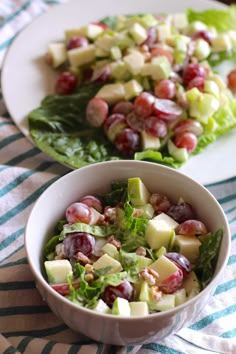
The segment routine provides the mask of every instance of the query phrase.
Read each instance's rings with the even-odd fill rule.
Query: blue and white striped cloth
[[[68,171],[65,167],[53,161],[31,144],[17,128],[5,109],[3,97],[0,92],[0,266],[0,353],[5,354],[17,353],[38,354],[68,354],[106,354],[149,354],[154,353],[179,354],[236,353],[236,177],[213,185],[207,186],[222,206],[228,218],[232,234],[232,251],[222,281],[218,286],[213,297],[204,310],[190,327],[182,330],[176,335],[168,337],[160,342],[146,344],[142,346],[116,347],[96,343],[72,331],[57,318],[49,309],[42,299],[35,287],[32,275],[29,269],[24,248],[24,229],[28,215],[34,203],[40,194],[53,182]],[[55,6],[64,1],[22,0],[0,0],[0,66],[6,50],[18,32],[33,19],[51,6]]]

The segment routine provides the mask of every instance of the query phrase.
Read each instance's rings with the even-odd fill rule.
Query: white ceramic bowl
[[[118,345],[140,344],[160,340],[169,335],[177,332],[182,328],[190,324],[204,307],[214,292],[228,259],[230,246],[230,232],[227,220],[221,207],[209,191],[189,177],[173,169],[153,163],[133,161],[111,161],[92,165],[74,171],[64,176],[51,185],[40,197],[35,204],[28,219],[25,234],[25,243],[28,260],[36,281],[36,286],[54,313],[64,321],[71,328],[97,341]],[[214,276],[209,285],[199,294],[187,302],[173,309],[141,317],[120,317],[112,315],[101,314],[75,305],[52,289],[44,276],[43,270],[42,249],[47,239],[52,233],[56,223],[64,214],[66,207],[71,203],[76,201],[84,195],[102,193],[108,190],[111,182],[137,176],[141,178],[150,191],[156,191],[163,192],[177,201],[180,196],[192,204],[199,217],[207,226],[209,230],[216,231],[219,227],[224,227],[224,235]]]

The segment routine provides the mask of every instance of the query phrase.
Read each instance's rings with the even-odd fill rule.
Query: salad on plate
[[[233,67],[236,59],[236,6],[231,6],[223,10],[210,9],[202,12],[187,9],[185,13],[120,15],[115,17],[108,17],[81,27],[65,30],[63,39],[59,42],[49,43],[46,58],[47,62],[58,74],[55,84],[55,93],[44,98],[39,107],[29,113],[28,119],[31,137],[40,149],[69,167],[76,168],[92,163],[114,159],[128,159],[147,160],[178,168],[193,155],[200,153],[219,137],[236,127],[236,101],[234,95],[236,91],[236,71]],[[221,76],[222,67],[228,68],[226,78]]]
[[[57,222],[54,233],[46,242],[43,252],[45,275],[51,287],[60,294],[77,305],[105,314],[109,314],[121,316],[144,316],[158,312],[172,309],[190,300],[206,287],[213,277],[223,234],[223,229],[215,230],[209,230],[207,224],[198,219],[193,205],[180,197],[177,201],[158,191],[150,192],[139,177],[133,177],[123,181],[114,181],[108,193],[100,195],[85,195],[77,201],[67,206],[63,218]]]

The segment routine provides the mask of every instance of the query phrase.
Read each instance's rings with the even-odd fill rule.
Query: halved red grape
[[[148,46],[148,48],[152,48],[153,47],[155,43],[157,38],[156,33],[156,28],[153,26],[152,26],[147,29],[147,36],[148,34],[147,39],[141,44],[144,44]]]
[[[99,70],[93,72],[92,76],[90,80],[91,81],[97,83],[103,83],[109,80],[111,75],[111,69],[110,65],[107,64]]]
[[[134,291],[133,287],[130,282],[126,280],[119,285],[117,286],[112,286],[110,285],[106,287],[101,297],[106,304],[111,308],[113,303],[117,297],[123,298],[129,301],[132,301],[134,295]]]
[[[79,232],[75,232],[73,233],[67,234],[66,238],[63,240],[64,250],[65,256],[69,258],[74,257],[75,257],[78,252],[82,253],[86,256],[90,256],[92,253],[95,246],[95,240],[94,236],[90,235],[89,233]]]
[[[164,120],[168,122],[172,121],[176,119],[182,114],[183,110],[180,106],[173,101],[171,100],[166,99],[156,98],[154,103],[153,106],[153,113],[159,118]]]
[[[205,78],[200,76],[198,76],[192,79],[192,80],[188,82],[187,89],[188,90],[193,89],[191,88],[196,88],[200,91],[202,92],[204,89],[205,82]]]
[[[170,208],[166,213],[176,221],[179,223],[181,223],[185,221],[190,219],[194,219],[194,212],[192,207],[189,203],[185,202],[180,203],[174,204],[173,204]]]
[[[112,113],[118,113],[122,114],[126,116],[127,115],[132,111],[133,111],[134,107],[133,103],[129,101],[121,101],[117,103],[113,106]]]
[[[185,132],[190,132],[196,135],[196,136],[200,136],[203,132],[203,128],[201,124],[201,123],[196,120],[192,119],[186,119],[178,122],[174,128],[174,133],[177,134]]]
[[[200,77],[205,78],[206,76],[206,72],[203,66],[200,65],[196,63],[194,63],[186,66],[183,71],[183,80],[184,84],[188,84],[191,80],[197,77]]]
[[[165,258],[166,256],[169,260],[174,261],[175,264],[182,270],[184,278],[185,277],[187,277],[191,271],[191,264],[189,260],[183,255],[179,253],[175,252],[169,252],[165,254]]]
[[[236,92],[236,69],[232,69],[234,70],[231,70],[227,76],[227,84],[230,90],[234,93]]]
[[[186,148],[188,152],[189,153],[193,152],[196,148],[197,146],[198,140],[195,134],[186,131],[186,132],[179,133],[175,136],[174,140],[174,144],[179,148]]]
[[[158,193],[152,193],[149,199],[150,204],[152,205],[155,211],[155,212],[159,214],[163,212],[166,213],[169,209],[171,205],[170,201],[169,200],[165,195]]]
[[[192,35],[192,39],[194,40],[199,39],[203,39],[207,42],[209,43],[207,44],[211,44],[212,41],[214,37],[214,34],[213,33],[206,30],[200,30],[196,32]]]
[[[144,122],[144,130],[149,134],[156,137],[163,138],[167,133],[167,123],[155,116],[151,116],[147,118],[146,118]]]
[[[98,211],[100,213],[102,213],[103,209],[103,207],[101,201],[96,197],[91,195],[87,195],[83,197],[80,200],[80,202],[85,204],[90,207],[92,207]]]
[[[117,135],[126,128],[127,124],[126,120],[124,115],[119,113],[114,113],[110,115],[109,115],[106,120],[104,124],[104,130],[107,136],[110,141],[114,141]]]
[[[162,80],[156,83],[154,90],[155,96],[159,98],[169,99],[173,99],[175,97],[176,93],[176,87],[173,81],[166,79],[164,80]]]
[[[152,48],[151,51],[151,55],[152,57],[161,56],[165,56],[169,61],[171,65],[173,64],[174,60],[174,58],[171,52],[166,49],[159,46]]]
[[[143,131],[144,127],[144,122],[145,122],[143,118],[139,116],[133,111],[126,116],[126,120],[129,127],[136,131],[140,132]]]
[[[193,219],[189,219],[178,225],[175,231],[176,231],[177,234],[184,235],[196,235],[207,234],[208,232],[208,231],[204,223],[198,220]]]
[[[83,36],[72,36],[68,41],[66,46],[67,50],[69,50],[82,47],[87,47],[89,44],[89,42],[87,38]]]
[[[126,128],[117,135],[115,139],[115,145],[117,149],[125,155],[128,156],[132,155],[135,151],[137,151],[140,145],[140,135],[132,129],[128,128]]]
[[[183,281],[183,274],[182,269],[179,268],[159,285],[159,289],[164,293],[169,294],[171,294],[178,290],[182,285]]]
[[[69,94],[73,92],[77,85],[77,77],[73,73],[66,71],[60,73],[55,84],[55,92],[60,95],[65,95]]]
[[[80,202],[78,202],[71,204],[66,210],[66,219],[68,223],[72,224],[77,222],[81,222],[87,224],[88,224],[91,222],[92,218],[92,213],[90,208],[85,204]]]
[[[134,110],[136,114],[143,118],[147,117],[151,115],[153,110],[153,106],[155,99],[155,98],[151,93],[147,92],[142,92],[142,93],[138,95],[135,99],[134,104]]]
[[[107,102],[100,98],[96,97],[93,97],[88,103],[86,109],[86,119],[90,125],[94,127],[98,127],[102,126],[107,117],[109,108]]]

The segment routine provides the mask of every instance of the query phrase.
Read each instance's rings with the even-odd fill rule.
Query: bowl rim
[[[49,186],[44,191],[35,202],[31,210],[26,223],[24,235],[24,241],[27,259],[31,270],[34,276],[37,288],[37,282],[39,282],[46,292],[48,292],[66,305],[77,311],[81,311],[90,316],[94,316],[108,319],[111,321],[127,321],[131,322],[133,321],[160,318],[173,315],[187,307],[193,305],[199,298],[204,297],[204,294],[208,292],[210,286],[215,288],[224,270],[229,258],[231,244],[230,229],[228,221],[223,209],[212,193],[203,185],[189,176],[178,170],[176,170],[167,166],[147,161],[127,160],[111,160],[87,165],[75,170],[73,170],[60,177]],[[36,208],[37,208],[38,202],[58,184],[65,180],[70,178],[71,175],[78,174],[82,170],[84,171],[96,168],[96,166],[104,167],[109,167],[109,165],[119,165],[121,164],[126,168],[132,165],[137,166],[152,166],[152,168],[159,169],[168,172],[188,180],[202,190],[216,203],[218,208],[221,213],[225,223],[226,228],[224,228],[224,237],[227,237],[227,248],[225,251],[225,257],[217,273],[213,275],[213,277],[209,284],[195,296],[184,303],[168,310],[158,312],[150,313],[144,316],[118,316],[116,315],[97,312],[92,309],[87,308],[74,303],[54,290],[47,281],[40,270],[39,271],[35,269],[33,260],[30,254],[28,242],[28,230],[31,217]]]

